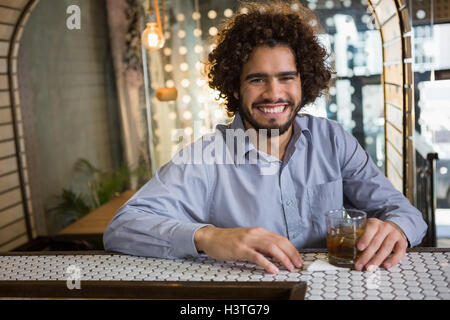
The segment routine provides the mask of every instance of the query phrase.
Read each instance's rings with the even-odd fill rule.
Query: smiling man
[[[279,270],[271,257],[290,270],[303,265],[298,249],[326,247],[325,211],[345,207],[351,207],[366,211],[369,218],[365,231],[357,246],[363,252],[355,266],[357,270],[365,270],[380,266],[390,268],[399,262],[404,255],[407,247],[418,245],[425,234],[427,227],[421,215],[400,192],[396,191],[353,137],[338,124],[326,119],[297,114],[302,107],[312,102],[328,88],[332,72],[325,62],[327,54],[318,42],[315,30],[311,26],[312,13],[296,2],[290,3],[273,1],[269,3],[244,3],[244,10],[230,18],[217,33],[215,49],[210,53],[206,68],[210,87],[219,91],[226,102],[227,112],[235,118],[229,126],[218,125],[215,133],[204,137],[182,150],[188,161],[196,150],[212,150],[215,157],[222,154],[231,154],[232,163],[170,162],[158,170],[153,178],[117,212],[104,234],[105,249],[131,254],[170,258],[196,256],[201,252],[220,260],[249,260],[276,274]],[[235,152],[234,137],[244,132],[258,131],[256,138],[239,142],[244,152]],[[271,174],[263,174],[268,164],[277,169]],[[255,163],[248,162],[255,154],[259,161]]]
[[[262,129],[280,129],[279,135],[283,135],[287,131],[292,128],[292,123],[301,106],[301,78],[297,69],[294,53],[289,46],[276,44],[271,44],[271,46],[266,45],[257,47],[253,50],[249,59],[243,66],[240,82],[240,92],[235,92],[235,98],[240,101],[240,107],[246,127],[251,127],[257,130]]]
[[[279,149],[281,153],[280,157],[282,161],[288,142],[292,135],[293,122],[301,106],[301,78],[296,65],[295,56],[290,46],[270,41],[268,44],[256,47],[252,52],[248,60],[243,66],[240,81],[239,93],[235,91],[234,96],[240,103],[239,109],[245,128],[257,130],[266,129],[269,139],[274,131],[279,137]]]

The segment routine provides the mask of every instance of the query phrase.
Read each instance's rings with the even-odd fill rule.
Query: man
[[[381,266],[389,268],[398,263],[405,254],[407,247],[420,244],[427,227],[419,211],[413,207],[403,195],[394,189],[353,137],[335,122],[297,113],[303,106],[314,101],[329,85],[331,71],[325,62],[327,54],[318,42],[305,8],[296,2],[289,4],[277,1],[266,4],[256,3],[244,3],[245,9],[228,20],[216,36],[216,48],[210,53],[207,69],[210,86],[219,91],[225,100],[228,113],[235,116],[230,126],[219,125],[216,132],[196,141],[159,170],[151,180],[117,212],[104,234],[105,249],[131,254],[170,258],[196,256],[201,252],[220,260],[247,259],[273,273],[280,271],[270,256],[289,270],[303,266],[298,249],[307,247],[316,248],[326,246],[325,211],[344,207],[353,207],[366,211],[369,218],[365,231],[357,246],[363,252],[354,267],[358,270],[368,270]],[[250,141],[238,139],[243,130],[247,132],[258,130],[258,135],[248,135]],[[198,161],[199,150],[203,158]]]

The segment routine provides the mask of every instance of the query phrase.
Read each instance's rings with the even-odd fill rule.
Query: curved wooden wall
[[[0,251],[10,250],[25,243],[37,235],[34,220],[29,188],[19,93],[17,74],[17,56],[23,29],[31,12],[40,0],[0,0]],[[414,164],[412,138],[414,130],[413,93],[413,76],[411,66],[411,28],[405,0],[369,0],[369,5],[380,29],[383,45],[384,74],[383,79],[385,99],[386,135],[386,174],[395,187],[401,191],[414,203]]]
[[[17,74],[17,59],[21,37],[26,23],[38,0],[0,0],[0,251],[7,251],[27,242],[36,236],[28,178],[21,110]]]
[[[383,81],[385,101],[385,128],[386,174],[389,179],[397,189],[405,194],[414,205],[414,148],[412,139],[414,132],[413,80],[411,46],[411,31],[410,18],[407,6],[407,0],[369,0],[369,5],[375,18],[382,37],[383,49]]]

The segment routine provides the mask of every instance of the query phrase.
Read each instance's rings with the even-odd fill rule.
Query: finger
[[[303,261],[299,252],[295,247],[288,239],[283,237],[280,242],[279,246],[284,252],[287,255],[290,260],[297,268],[301,268],[303,264]]]
[[[252,231],[256,231],[264,234],[264,238],[259,237],[257,238],[252,238],[252,241],[248,242],[248,246],[252,247],[258,251],[269,255],[275,258],[280,262],[290,271],[291,271],[296,267],[300,268],[303,264],[300,254],[290,241],[285,237],[275,233],[269,231],[264,229],[256,229]],[[265,241],[260,241],[263,239]]]
[[[291,260],[287,254],[276,244],[272,242],[272,243],[269,244],[256,249],[257,250],[273,257],[283,265],[290,271],[294,270],[294,266],[291,261]]]
[[[387,236],[389,231],[385,230],[381,230],[383,231],[379,231],[375,237],[373,237],[370,243],[366,249],[363,252],[355,265],[355,269],[359,271],[361,271],[368,261],[370,261],[375,254],[380,248],[384,240]]]
[[[394,254],[385,261],[383,265],[387,269],[388,269],[394,266],[399,263],[406,253],[407,243],[406,244],[400,241],[395,244],[394,249]]]
[[[396,236],[391,234],[392,235],[387,236],[383,242],[383,243],[380,248],[367,264],[366,269],[366,270],[371,271],[373,271],[369,269],[376,268],[378,268],[383,261],[391,254],[394,247],[398,239]]]
[[[245,258],[251,262],[252,262],[262,267],[267,271],[273,274],[277,274],[280,270],[271,262],[260,253],[254,250],[249,249],[245,254]]]
[[[371,242],[373,237],[375,236],[379,229],[379,224],[378,222],[373,220],[374,219],[368,219],[365,229],[359,241],[358,240],[357,248],[361,251],[365,250],[367,247]]]

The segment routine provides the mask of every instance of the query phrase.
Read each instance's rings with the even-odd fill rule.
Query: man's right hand
[[[300,254],[290,241],[285,237],[259,227],[249,228],[219,228],[212,226],[207,226],[197,230],[194,236],[194,241],[198,251],[202,251],[212,258],[220,260],[237,260],[244,259],[252,262],[262,267],[269,272],[276,274],[280,270],[271,262],[264,255],[272,256],[291,272],[295,267],[300,268],[303,264]]]

